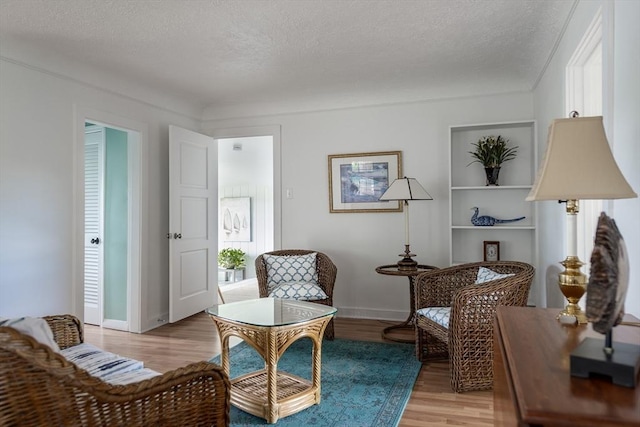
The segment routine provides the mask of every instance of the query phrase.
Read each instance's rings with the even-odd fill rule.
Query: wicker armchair
[[[527,263],[508,261],[498,261],[463,264],[420,274],[416,279],[416,354],[419,360],[423,362],[428,359],[448,357],[450,366],[451,386],[455,392],[489,389],[493,387],[493,322],[497,306],[526,306],[529,291],[534,275],[534,268]],[[511,276],[479,284],[475,284],[479,267],[485,267],[499,274],[514,274]],[[421,308],[445,307],[444,312],[450,307],[449,315],[445,316],[445,320],[430,318],[418,312]],[[448,327],[442,326],[448,322]]]
[[[205,362],[195,363],[150,379],[126,385],[112,385],[90,375],[44,345],[10,327],[0,327],[0,425],[43,426],[99,425],[104,426],[140,426],[144,425],[165,426],[229,426],[230,387],[229,379],[217,365]],[[53,332],[55,340],[62,349],[81,343],[83,339],[82,325],[73,315],[45,317]]]
[[[287,256],[304,255],[316,252],[316,269],[318,276],[318,284],[329,298],[318,300],[314,300],[309,302],[333,306],[333,290],[337,274],[337,269],[335,265],[326,254],[317,251],[307,250],[293,249],[291,250],[279,250],[266,253],[258,256],[255,261],[256,272],[260,298],[269,297],[269,280],[267,267],[263,255]],[[334,322],[332,318],[325,330],[324,337],[330,340],[334,340]]]

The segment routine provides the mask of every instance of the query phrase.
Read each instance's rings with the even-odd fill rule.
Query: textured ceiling
[[[197,106],[209,117],[266,114],[481,94],[531,90],[535,85],[574,6],[572,0],[207,0],[0,0],[0,47],[14,45],[26,47],[69,64],[98,69],[124,80],[132,81]]]

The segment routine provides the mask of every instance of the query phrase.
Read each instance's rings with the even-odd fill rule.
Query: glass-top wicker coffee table
[[[206,310],[212,319],[219,333],[221,344],[221,365],[228,376],[230,372],[229,349],[229,338],[233,336],[239,337],[256,349],[265,362],[265,368],[230,380],[231,384],[231,403],[242,410],[267,420],[268,423],[275,423],[280,418],[291,415],[320,402],[321,394],[321,353],[322,339],[326,326],[337,311],[334,307],[308,302],[270,298],[259,298],[250,300],[214,306]],[[276,369],[278,361],[287,348],[294,342],[303,337],[308,337],[313,341],[311,381]]]

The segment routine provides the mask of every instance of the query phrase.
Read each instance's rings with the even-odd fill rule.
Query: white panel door
[[[170,273],[169,322],[175,322],[202,311],[216,302],[217,273],[217,148],[213,138],[171,125],[169,129],[170,171],[170,248]]]
[[[84,245],[84,319],[85,323],[101,326],[103,318],[103,184],[103,166],[105,139],[105,129],[100,127],[90,127],[85,134],[85,222]]]

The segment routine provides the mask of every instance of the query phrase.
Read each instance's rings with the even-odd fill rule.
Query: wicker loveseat
[[[113,385],[91,375],[70,362],[47,346],[11,327],[0,327],[0,425],[7,426],[147,426],[229,426],[230,387],[228,378],[217,365],[206,362],[200,362],[141,381],[123,385]],[[83,328],[78,319],[70,315],[45,317],[61,350],[83,342]]]
[[[509,261],[469,263],[427,272],[418,275],[415,282],[416,334],[416,355],[421,362],[432,359],[449,357],[451,388],[457,392],[488,389],[493,387],[493,323],[497,306],[526,306],[529,291],[534,275],[534,268],[526,263]],[[490,275],[484,283],[475,283],[480,281],[479,269],[493,273],[511,276],[494,279],[495,275]]]

